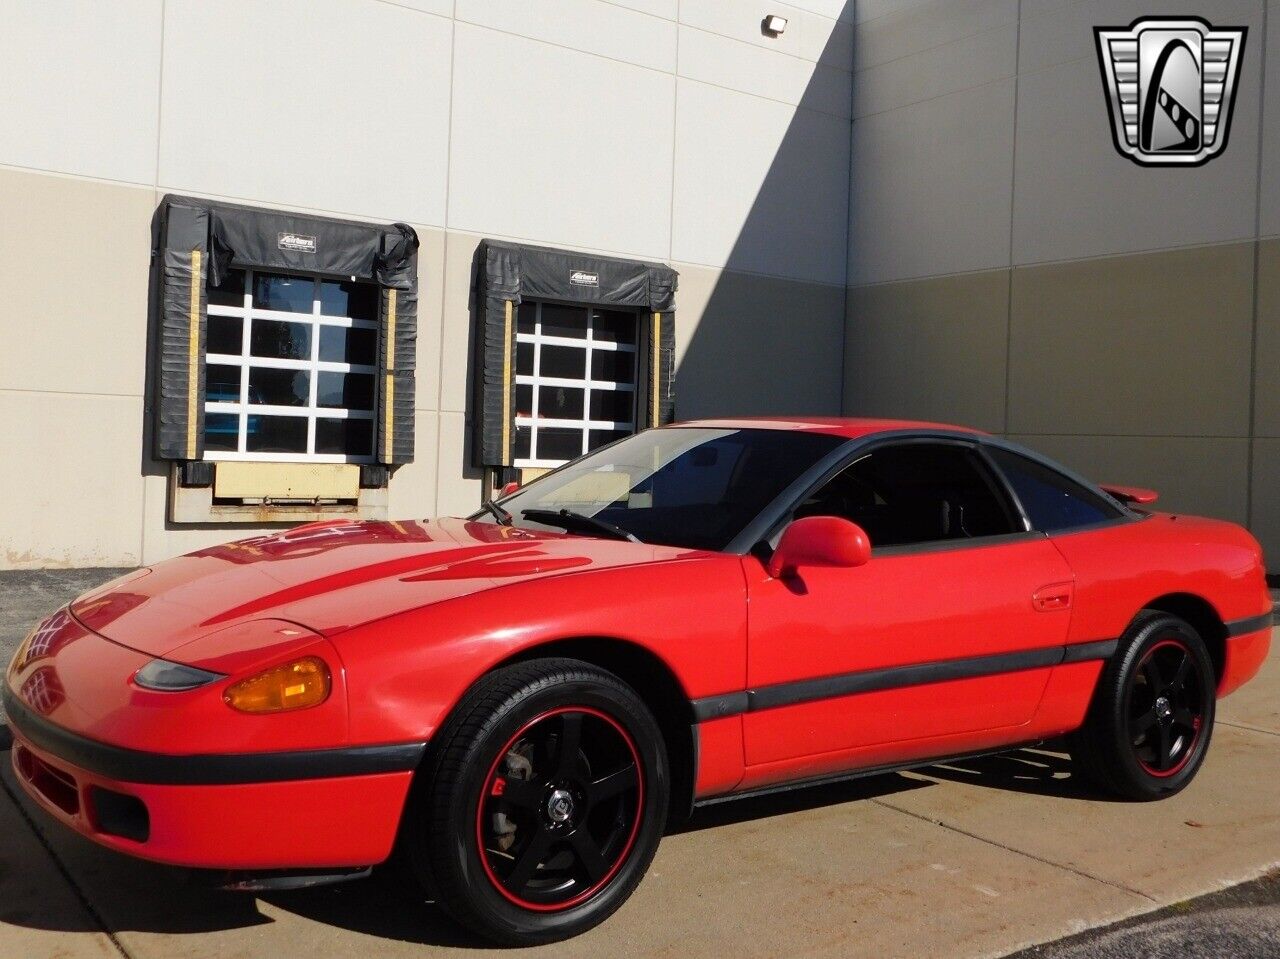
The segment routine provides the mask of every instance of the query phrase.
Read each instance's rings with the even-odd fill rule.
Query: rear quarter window
[[[1019,454],[1001,448],[989,447],[988,452],[1016,494],[1035,529],[1048,533],[1060,532],[1116,519],[1123,515],[1114,505],[1097,493],[1053,469]]]

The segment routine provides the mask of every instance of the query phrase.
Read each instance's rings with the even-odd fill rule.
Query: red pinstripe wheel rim
[[[1172,777],[1185,768],[1195,752],[1203,729],[1206,705],[1206,691],[1192,651],[1186,643],[1178,639],[1168,638],[1156,643],[1144,653],[1133,673],[1128,696],[1128,737],[1136,760],[1146,773],[1157,778]]]
[[[566,706],[548,710],[523,725],[500,749],[490,765],[477,803],[476,824],[477,853],[487,879],[505,899],[524,909],[542,912],[562,911],[581,904],[600,892],[614,879],[632,851],[639,831],[644,801],[644,777],[639,752],[631,735],[616,719],[601,710],[584,706]]]

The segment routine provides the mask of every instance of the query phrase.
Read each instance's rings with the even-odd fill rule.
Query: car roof
[[[703,419],[673,423],[672,427],[699,427],[725,429],[763,429],[793,431],[816,432],[856,439],[879,433],[900,431],[957,432],[985,436],[984,431],[962,426],[923,421],[874,418],[820,417],[750,417]]]

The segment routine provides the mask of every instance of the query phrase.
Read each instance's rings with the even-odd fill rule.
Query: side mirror
[[[784,578],[796,575],[798,569],[803,566],[856,567],[867,563],[871,556],[871,545],[866,533],[861,527],[845,519],[831,516],[812,516],[795,520],[785,530],[767,566],[767,573],[776,578]]]
[[[520,489],[520,483],[516,481],[512,481],[505,484],[500,491],[499,498],[503,498],[513,494]]]

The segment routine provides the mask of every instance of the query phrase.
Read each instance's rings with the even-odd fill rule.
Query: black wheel
[[[1192,626],[1177,617],[1154,611],[1143,611],[1125,633],[1114,656],[1104,667],[1084,726],[1071,737],[1072,762],[1085,779],[1106,790],[1134,800],[1153,800],[1173,795],[1191,782],[1203,761],[1212,735],[1216,696],[1215,672],[1204,642]]]
[[[410,864],[431,897],[460,922],[489,939],[511,946],[544,943],[577,935],[604,920],[626,900],[640,882],[656,850],[667,813],[669,783],[663,738],[650,712],[633,690],[613,675],[577,660],[549,659],[513,665],[489,674],[469,693],[439,735],[407,809],[406,843]]]

